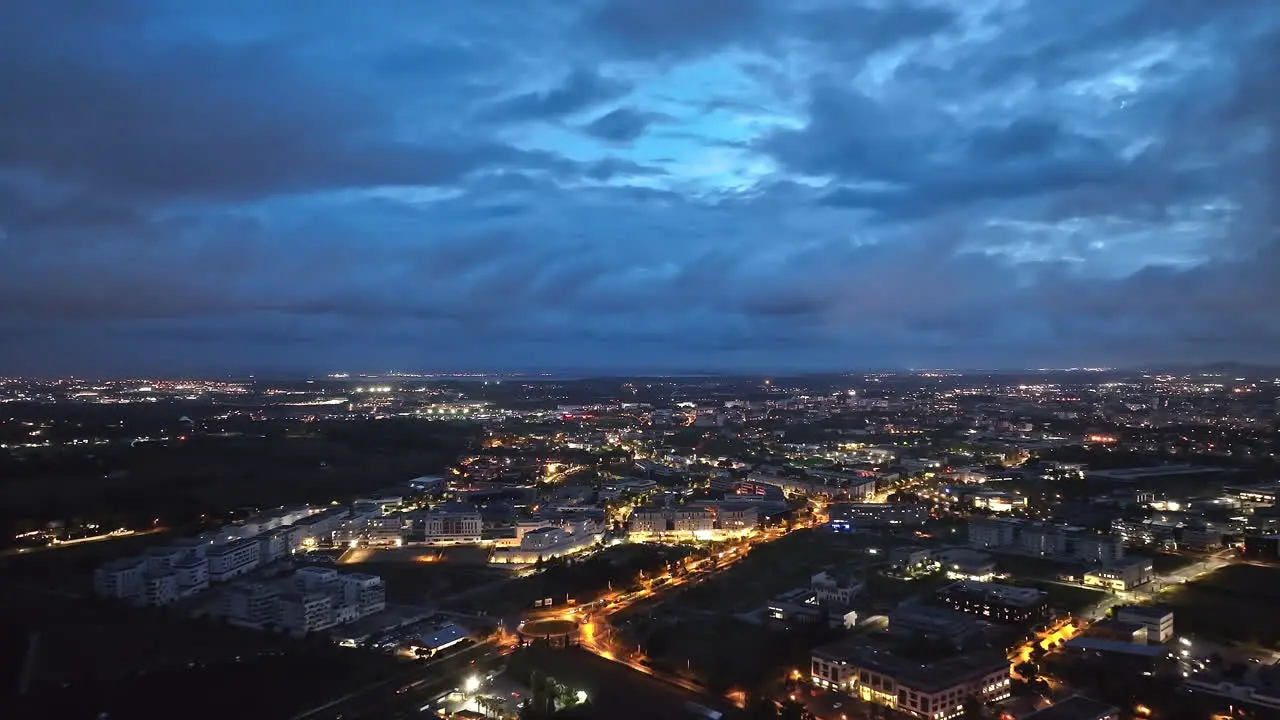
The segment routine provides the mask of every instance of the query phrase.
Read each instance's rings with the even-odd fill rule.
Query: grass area
[[[1056,579],[1065,575],[1079,574],[1082,568],[1079,563],[1019,554],[993,552],[989,553],[996,559],[997,568],[1001,571],[1009,574],[1016,583],[1024,578],[1037,579]]]
[[[548,563],[543,572],[502,583],[489,590],[472,594],[456,604],[459,610],[484,610],[496,617],[531,609],[535,601],[551,598],[555,605],[565,604],[568,598],[580,604],[592,601],[610,589],[621,590],[635,582],[641,570],[650,576],[692,553],[691,547],[641,544],[630,544],[608,548],[587,559],[565,559]]]
[[[1015,582],[1018,586],[1035,588],[1047,592],[1050,606],[1055,609],[1072,613],[1077,613],[1100,602],[1108,593],[1104,591],[1043,581],[1030,580]]]
[[[870,572],[866,578],[866,594],[877,607],[886,611],[907,598],[931,594],[953,581],[948,579],[941,572],[909,580],[892,577],[876,572]]]
[[[32,695],[24,701],[35,717],[92,717],[105,710],[115,717],[164,717],[180,706],[185,718],[230,717],[248,712],[256,717],[287,717],[402,667],[391,657],[336,646],[323,637],[301,641],[278,634],[254,631],[209,621],[181,619],[150,609],[135,609],[91,601],[78,601],[31,591],[11,590],[0,596],[0,616],[26,632],[38,632],[40,639]],[[246,710],[244,697],[254,698],[252,709]],[[224,692],[227,687],[237,687],[236,693]],[[11,717],[25,717],[21,709]],[[201,698],[194,706],[189,699]]]
[[[1280,647],[1280,618],[1272,611],[1280,602],[1280,567],[1237,564],[1224,567],[1196,581],[1172,587],[1160,595],[1160,602],[1174,608],[1176,631],[1202,636],[1209,639],[1269,648]]]
[[[732,708],[722,701],[684,690],[615,662],[603,659],[576,648],[558,649],[536,645],[520,649],[508,659],[507,672],[516,683],[528,684],[533,673],[551,677],[570,688],[584,690],[590,698],[586,713],[572,716],[645,720],[652,718],[677,718],[685,715],[684,702],[692,701],[724,712],[727,719],[737,717]]]
[[[678,597],[680,604],[691,608],[731,613],[756,609],[775,595],[797,587],[808,586],[811,576],[826,567],[857,568],[867,557],[865,549],[874,546],[874,539],[867,536],[830,533],[822,530],[799,530],[772,542],[754,547],[747,556],[713,579],[703,581],[682,591]]]
[[[368,562],[343,564],[339,568],[344,572],[355,572],[376,575],[382,578],[387,590],[387,597],[390,602],[406,604],[432,604],[440,600],[483,584],[497,581],[509,577],[509,573],[483,566],[442,562],[393,562],[372,561]]]
[[[1153,569],[1155,573],[1162,575],[1176,572],[1193,564],[1198,560],[1196,557],[1178,554],[1168,553],[1149,553],[1153,563]]]

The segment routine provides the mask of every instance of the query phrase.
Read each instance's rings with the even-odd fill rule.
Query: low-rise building
[[[332,611],[333,599],[331,595],[321,592],[287,592],[279,595],[279,622],[281,629],[294,635],[299,636],[326,629],[336,624]]]
[[[912,604],[900,605],[892,610],[888,615],[889,623],[887,629],[890,635],[904,639],[922,637],[947,641],[958,647],[970,638],[980,634],[991,627],[988,623],[972,615],[948,609],[916,603]]]
[[[483,521],[480,512],[470,505],[461,503],[446,503],[423,514],[422,521],[424,541],[428,544],[439,545],[472,544],[478,543],[482,540]]]
[[[1039,624],[1049,619],[1047,593],[1033,588],[1026,588],[1000,584],[963,580],[938,590],[937,597],[942,603],[954,610],[974,615],[996,622],[1023,624]]]
[[[864,529],[898,527],[911,527],[923,525],[929,519],[929,509],[926,505],[910,503],[861,503],[837,502],[828,506],[829,519],[828,526],[833,531],[846,532]]]
[[[279,591],[274,587],[265,583],[238,582],[225,589],[219,598],[219,613],[233,624],[260,629],[279,624]]]
[[[865,701],[885,706],[922,720],[947,720],[961,716],[965,702],[974,697],[984,702],[994,702],[1010,696],[1009,661],[1000,653],[982,651],[930,662],[907,658],[890,649],[858,640],[816,648],[812,653],[810,677],[814,685],[847,693]]]
[[[982,582],[989,582],[996,576],[996,562],[991,556],[984,553],[962,548],[953,548],[934,552],[933,557],[948,578],[960,580],[972,580]]]
[[[851,605],[852,601],[863,589],[863,584],[851,578],[838,578],[824,571],[811,576],[811,588],[819,602],[828,603],[840,607]]]
[[[1155,576],[1152,559],[1148,557],[1131,557],[1101,568],[1094,569],[1085,573],[1083,577],[1083,584],[1087,586],[1104,588],[1116,591],[1126,591],[1146,584],[1152,581]]]
[[[1172,609],[1166,606],[1148,606],[1126,605],[1117,609],[1114,617],[1122,622],[1141,624],[1147,629],[1147,643],[1152,644],[1165,644],[1174,638],[1174,613]]]

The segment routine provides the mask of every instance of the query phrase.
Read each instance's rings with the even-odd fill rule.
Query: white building
[[[330,595],[322,592],[290,592],[279,595],[280,627],[287,632],[299,636],[325,629],[336,624],[332,614],[333,599]]]
[[[968,524],[968,542],[971,547],[980,548],[999,548],[1012,546],[1015,541],[1020,524],[1017,520],[1001,519],[975,519],[970,520]]]
[[[716,517],[714,511],[705,507],[679,507],[672,512],[672,532],[678,535],[709,536],[715,528]]]
[[[1122,540],[1118,537],[1107,534],[1082,534],[1074,536],[1074,556],[1086,562],[1110,565],[1117,563],[1124,555],[1124,546]]]
[[[110,599],[138,601],[144,593],[148,564],[144,558],[124,558],[106,563],[95,571],[94,580],[94,590],[98,597]]]
[[[1120,561],[1108,566],[1096,569],[1085,573],[1083,577],[1083,584],[1087,586],[1101,587],[1116,591],[1126,591],[1144,585],[1154,579],[1153,561],[1147,557],[1136,557],[1124,561]]]
[[[252,537],[214,545],[206,551],[209,567],[209,580],[214,583],[223,582],[245,574],[259,566],[261,553],[257,538]]]
[[[470,506],[457,506],[450,505],[429,511],[422,517],[425,543],[443,545],[480,543],[482,537],[483,520],[479,512]]]
[[[176,577],[180,594],[185,597],[201,592],[207,589],[210,583],[209,574],[209,563],[207,558],[193,553],[173,565],[173,572]]]
[[[263,533],[257,537],[259,547],[260,563],[266,565],[286,557],[290,553],[289,534],[288,529],[278,528]]]
[[[1174,636],[1174,611],[1164,606],[1135,606],[1131,605],[1120,608],[1116,613],[1115,618],[1121,622],[1141,625],[1147,629],[1147,643],[1152,644],[1163,644],[1169,642]]]
[[[356,573],[340,574],[338,581],[341,589],[341,605],[344,610],[350,608],[354,610],[355,616],[349,620],[340,618],[334,618],[339,623],[347,622],[383,611],[386,607],[386,591],[382,579],[378,576]]]
[[[364,529],[364,539],[370,546],[397,546],[402,545],[404,541],[405,528],[404,515],[388,515],[384,516],[371,517],[366,521]]]
[[[832,603],[841,606],[848,606],[861,591],[864,585],[851,579],[842,581],[824,571],[811,576],[811,588],[819,602]]]
[[[274,587],[261,583],[236,583],[225,589],[220,597],[219,611],[230,623],[259,629],[272,625],[279,625],[279,591]]]
[[[153,606],[163,606],[178,600],[180,596],[177,575],[171,571],[163,574],[151,575],[147,578],[145,596],[146,603]]]

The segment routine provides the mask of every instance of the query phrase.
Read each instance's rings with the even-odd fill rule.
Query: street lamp
[[[475,693],[480,687],[480,680],[478,676],[472,675],[465,679],[463,687],[464,692],[469,695]]]

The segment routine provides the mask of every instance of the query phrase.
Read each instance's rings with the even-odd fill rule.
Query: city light
[[[473,694],[477,692],[482,684],[478,676],[473,675],[466,678],[464,682],[463,689],[466,694]]]

